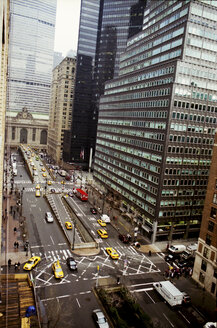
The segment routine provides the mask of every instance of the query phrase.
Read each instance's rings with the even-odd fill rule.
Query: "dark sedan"
[[[76,271],[77,269],[77,264],[73,257],[68,257],[70,258],[67,258],[66,262],[68,266],[71,271]]]
[[[90,208],[91,213],[93,214],[97,214],[97,212],[96,208]]]

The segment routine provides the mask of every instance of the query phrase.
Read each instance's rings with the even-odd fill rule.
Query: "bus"
[[[76,189],[76,196],[83,201],[87,201],[88,199],[88,194],[84,191],[81,189]]]

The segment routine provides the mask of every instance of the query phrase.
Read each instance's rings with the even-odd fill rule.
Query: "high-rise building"
[[[56,0],[10,0],[10,30],[9,47],[8,70],[7,110],[8,111],[20,111],[25,107],[31,112],[49,113],[50,90],[53,64],[54,35],[55,31],[56,7]]]
[[[64,131],[70,129],[71,123],[72,107],[74,96],[75,69],[76,67],[76,58],[65,57],[58,66],[54,68],[53,73],[52,85],[51,92],[51,99],[49,116],[48,137],[47,149],[48,153],[57,163],[61,163],[62,157],[63,141]]]
[[[200,0],[196,1],[149,1],[144,13],[143,30],[128,40],[126,51],[121,55],[119,76],[105,84],[105,92],[100,101],[94,172],[95,177],[106,186],[113,194],[117,193],[123,200],[122,204],[134,213],[133,220],[141,227],[141,231],[152,240],[198,237],[211,160],[217,116],[217,70],[215,65],[217,57],[217,31],[216,27],[217,15],[217,2]]]
[[[120,55],[125,49],[130,27],[133,31],[134,22],[131,16],[131,7],[141,1],[135,0],[118,0],[114,2],[113,0],[82,0],[81,5],[80,26],[79,31],[77,61],[75,92],[75,96],[72,117],[72,124],[70,133],[65,133],[64,144],[64,151],[63,156],[64,160],[80,164],[87,167],[95,148],[96,134],[98,115],[98,109],[99,97],[104,91],[104,82],[117,76],[119,64]],[[137,25],[139,20],[134,20]],[[142,20],[139,26],[142,27]]]
[[[2,224],[2,213],[3,203],[2,205],[3,198],[3,194],[4,186],[3,188],[4,174],[4,156],[5,142],[4,144],[5,138],[5,123],[6,103],[6,99],[7,77],[7,71],[8,49],[9,23],[9,0],[0,1],[0,59],[1,57],[0,66],[0,123],[0,236],[2,236],[1,230]]]
[[[215,297],[216,295],[216,290],[217,268],[216,264],[217,258],[217,131],[216,129],[215,141],[213,149],[212,163],[210,169],[206,197],[204,206],[203,215],[198,243],[198,250],[196,253],[194,268],[193,273],[193,278],[203,287]]]

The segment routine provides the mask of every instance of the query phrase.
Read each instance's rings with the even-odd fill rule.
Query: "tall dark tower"
[[[98,116],[98,106],[100,95],[104,93],[104,86],[105,82],[117,76],[118,72],[120,55],[124,50],[126,46],[130,28],[132,6],[139,2],[137,0],[121,0],[117,1],[109,0],[82,0],[81,5],[80,26],[79,31],[75,93],[72,115],[72,122],[71,131],[66,132],[64,138],[64,146],[63,157],[64,161],[72,162],[85,168],[89,167],[91,158],[94,154]]]

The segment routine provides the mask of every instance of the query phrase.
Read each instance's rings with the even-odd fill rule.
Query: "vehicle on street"
[[[35,188],[40,190],[40,184],[37,184]]]
[[[186,267],[193,267],[194,265],[194,260],[189,261],[191,260],[184,260],[180,259],[182,260],[176,262],[177,265],[180,269]]]
[[[66,175],[65,178],[68,182],[69,181],[71,180],[71,176],[70,175]]]
[[[183,300],[182,304],[184,305],[188,305],[191,304],[191,298],[186,292],[182,292],[183,294]]]
[[[129,237],[128,236],[123,234],[119,234],[119,238],[122,242],[126,244],[129,243]]]
[[[46,212],[45,214],[45,218],[48,223],[50,223],[54,222],[54,220],[53,216],[51,212]]]
[[[106,222],[106,223],[110,223],[110,217],[108,215],[104,214],[102,214],[101,219],[102,220]]]
[[[65,225],[67,230],[71,230],[72,229],[72,225],[71,222],[67,221],[66,220]]]
[[[208,322],[202,327],[205,328],[217,328],[217,322]]]
[[[109,247],[105,249],[108,254],[109,254],[112,259],[119,259],[119,254],[117,252],[114,248]]]
[[[17,169],[15,168],[13,168],[13,175],[16,176],[17,176]]]
[[[42,166],[43,166],[43,163],[40,162],[39,165]]]
[[[106,222],[100,219],[96,221],[101,225],[99,226],[105,227],[106,226]]]
[[[88,195],[84,190],[80,189],[76,189],[76,195],[79,199],[83,201],[87,201],[88,199]]]
[[[175,262],[175,263],[179,261],[180,257],[180,255],[178,254],[167,254],[165,257],[165,261],[171,263]]]
[[[36,190],[35,195],[36,197],[40,197],[40,190]]]
[[[59,260],[58,260],[52,264],[52,268],[55,278],[63,278],[64,276],[64,274],[61,266]]]
[[[182,256],[183,259],[188,260],[186,259],[191,259],[195,258],[195,254],[197,250],[198,246],[198,243],[194,243],[196,244],[192,244],[187,246],[185,251],[183,252],[181,256]]]
[[[97,212],[96,208],[90,208],[90,212],[93,214],[97,214]]]
[[[47,183],[48,185],[52,185],[52,181],[48,180]]]
[[[77,269],[77,264],[73,257],[68,257],[66,261],[67,265],[71,271],[76,271]]]
[[[55,193],[57,191],[53,188],[51,189],[50,190],[51,193]]]
[[[34,173],[34,176],[38,176],[38,172],[36,170]],[[34,171],[34,168],[33,169]],[[36,168],[35,167],[35,169],[36,169]]]
[[[98,235],[102,238],[108,238],[108,234],[106,230],[104,229],[98,229],[97,231]]]
[[[41,171],[45,172],[46,170],[43,166],[41,170]]]
[[[153,286],[158,293],[167,301],[169,305],[173,307],[173,306],[182,305],[183,299],[183,293],[177,288],[169,281],[160,281],[162,282],[153,283]]]
[[[171,245],[168,249],[169,252],[175,254],[173,253],[179,254],[186,250],[186,246],[184,245]]]
[[[75,195],[71,192],[68,192],[68,196],[73,197]]]
[[[109,328],[109,326],[106,318],[103,313],[100,309],[97,309],[93,310],[92,316],[95,323],[98,328]]]
[[[31,270],[41,261],[41,258],[37,256],[34,256],[32,257],[24,264],[23,269],[26,270],[30,271]]]
[[[63,170],[59,170],[58,173],[60,176],[65,177],[67,174],[67,172]]]
[[[41,175],[44,177],[47,177],[47,174],[45,172]]]
[[[65,181],[63,180],[62,179],[61,184],[65,185]]]

